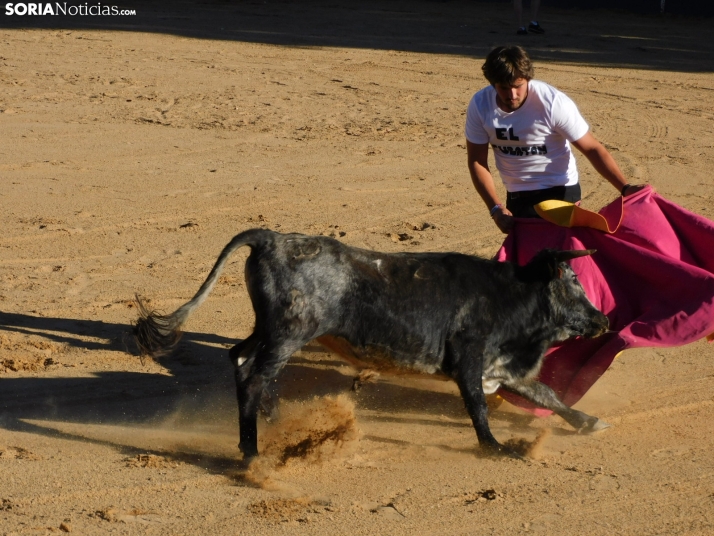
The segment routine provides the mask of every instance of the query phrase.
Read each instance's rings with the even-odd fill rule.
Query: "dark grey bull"
[[[597,337],[608,329],[608,319],[590,303],[567,261],[593,252],[543,250],[525,267],[454,253],[382,253],[350,247],[329,237],[279,233],[255,228],[235,236],[222,252],[206,280],[193,298],[167,317],[144,310],[134,329],[138,344],[147,354],[161,354],[178,342],[181,326],[210,293],[232,252],[246,244],[252,248],[245,270],[248,291],[255,311],[255,328],[252,334],[228,352],[235,367],[240,429],[240,448],[246,458],[257,455],[257,413],[267,386],[296,351],[315,338],[332,347],[350,348],[347,354],[368,360],[374,355],[397,366],[429,373],[443,372],[458,384],[481,446],[493,453],[509,453],[493,436],[488,425],[486,395],[501,387],[559,415],[580,432],[591,432],[607,427],[607,423],[566,406],[550,388],[536,380],[546,350],[555,342],[576,336]]]

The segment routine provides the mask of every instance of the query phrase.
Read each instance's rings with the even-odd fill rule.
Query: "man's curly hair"
[[[522,78],[529,81],[534,78],[534,68],[530,58],[526,51],[521,46],[500,46],[493,49],[488,55],[485,62],[482,67],[483,74],[491,85],[500,84],[507,86],[512,86],[518,78]]]

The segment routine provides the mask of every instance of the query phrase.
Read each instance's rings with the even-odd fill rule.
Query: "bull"
[[[139,300],[140,317],[133,328],[141,352],[154,356],[168,351],[179,341],[182,326],[213,289],[231,254],[243,245],[252,248],[245,267],[246,285],[256,315],[253,333],[228,351],[235,370],[239,416],[240,449],[247,460],[258,454],[257,415],[270,381],[275,378],[293,354],[314,338],[348,358],[386,361],[396,366],[428,373],[442,373],[456,381],[481,447],[489,453],[516,455],[496,440],[489,428],[486,396],[500,388],[555,412],[582,434],[608,427],[602,420],[566,406],[551,388],[536,380],[546,351],[553,343],[573,337],[597,337],[608,330],[608,318],[591,304],[567,260],[592,254],[594,250],[572,251],[543,250],[524,266],[456,253],[384,253],[351,247],[329,237],[279,233],[263,229],[251,229],[237,235],[224,247],[209,275],[193,298],[168,316],[148,311]]]

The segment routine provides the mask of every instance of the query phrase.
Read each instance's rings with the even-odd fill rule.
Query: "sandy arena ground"
[[[500,441],[540,438],[529,462],[483,457],[454,384],[426,377],[383,377],[354,394],[349,392],[355,370],[315,344],[296,354],[278,382],[285,403],[281,422],[261,427],[261,446],[270,455],[246,472],[237,449],[237,416],[228,347],[251,332],[253,319],[241,272],[247,250],[237,253],[211,297],[191,319],[178,352],[157,362],[139,360],[128,333],[136,314],[134,292],[149,298],[151,306],[170,312],[194,294],[223,246],[234,234],[249,227],[332,235],[352,245],[386,251],[451,250],[492,257],[503,240],[469,181],[463,135],[464,112],[471,95],[484,85],[479,66],[492,45],[516,41],[509,3],[446,2],[136,3],[137,17],[78,21],[66,18],[0,19],[0,296],[0,535],[69,532],[80,534],[550,534],[633,535],[714,534],[714,348],[703,341],[680,349],[626,351],[577,407],[616,425],[598,436],[578,436],[559,418],[535,419],[505,404],[491,416],[492,429]],[[660,194],[700,214],[714,218],[714,54],[710,47],[712,21],[545,8],[540,19],[548,33],[519,39],[535,58],[537,77],[567,92],[632,181],[652,184]],[[586,207],[597,209],[618,195],[579,157]],[[318,439],[314,449],[296,453],[285,448],[308,436]],[[333,432],[341,441],[319,441]]]

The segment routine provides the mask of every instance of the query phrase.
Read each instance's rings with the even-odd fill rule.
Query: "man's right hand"
[[[500,202],[494,184],[493,178],[488,167],[488,143],[480,144],[475,144],[467,140],[466,142],[468,158],[468,164],[473,184],[488,208],[491,208]],[[491,214],[494,221],[501,231],[506,234],[514,227],[513,214],[502,205]]]
[[[505,207],[499,207],[493,215],[493,219],[496,224],[503,233],[507,234],[511,231],[514,226],[514,218],[511,212]]]

